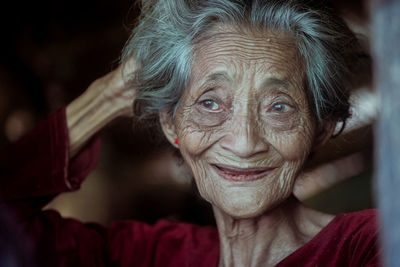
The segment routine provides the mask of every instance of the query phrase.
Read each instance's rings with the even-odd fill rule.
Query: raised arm
[[[0,153],[0,199],[15,210],[19,217],[26,218],[38,213],[43,206],[57,194],[78,189],[81,183],[96,164],[99,148],[97,139],[92,139],[95,133],[114,119],[120,116],[131,116],[134,97],[133,84],[127,80],[136,72],[136,64],[131,60],[126,63],[125,68],[120,67],[92,83],[84,93],[64,109],[62,109],[37,126],[34,130]],[[86,148],[81,148],[90,141]]]
[[[134,90],[130,89],[127,85],[132,83],[128,80],[133,74],[137,70],[137,66],[134,60],[129,60],[123,68],[122,66],[93,82],[83,94],[66,107],[66,111],[67,127],[69,132],[70,158],[74,157],[76,154],[92,136],[115,118],[123,116],[132,116],[132,106],[135,95]]]

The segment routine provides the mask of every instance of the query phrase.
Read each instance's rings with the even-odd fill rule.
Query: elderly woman
[[[9,177],[2,193],[18,211],[37,241],[40,265],[59,266],[284,266],[378,266],[374,213],[369,211],[333,216],[306,208],[293,195],[294,184],[309,156],[332,136],[337,123],[346,121],[349,114],[348,94],[351,66],[355,59],[357,41],[345,24],[328,6],[318,1],[161,0],[143,1],[142,16],[123,52],[123,67],[94,82],[84,94],[51,118],[19,143],[7,156]],[[96,160],[97,142],[93,141],[83,148],[89,139],[108,122],[119,116],[132,115],[131,104],[135,102],[134,114],[141,119],[159,123],[167,140],[177,149],[190,169],[202,197],[211,203],[218,229],[162,220],[153,226],[137,222],[115,222],[110,228],[63,219],[54,211],[40,212],[40,208],[54,195],[77,188]],[[25,160],[22,170],[12,163],[17,160]],[[38,150],[47,151],[34,157]]]

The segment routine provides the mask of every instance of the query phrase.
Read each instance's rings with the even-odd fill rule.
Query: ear
[[[336,126],[337,123],[331,120],[326,122],[321,126],[319,128],[314,141],[313,148],[312,150],[315,151],[317,150],[324,145],[325,145],[328,140],[333,136]]]
[[[179,147],[178,144],[175,144],[175,140],[177,137],[175,124],[174,123],[172,114],[167,112],[160,112],[159,114],[160,124],[162,128],[164,134],[167,139],[173,146],[177,148]]]

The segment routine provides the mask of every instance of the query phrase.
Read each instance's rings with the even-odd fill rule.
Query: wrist
[[[118,106],[114,105],[100,94],[96,93],[95,90],[88,90],[68,105],[66,109],[67,126],[69,133],[69,139],[70,157],[73,157],[85,144],[88,140],[106,125],[121,114],[121,110]]]
[[[116,118],[124,116],[132,117],[133,113],[132,103],[135,97],[135,91],[133,88],[129,89],[123,77],[121,66],[115,70],[109,73],[103,77],[94,81],[84,93],[70,104],[66,110],[67,122],[67,126],[69,130],[70,138],[70,144],[71,156],[73,156],[93,135],[110,122]]]

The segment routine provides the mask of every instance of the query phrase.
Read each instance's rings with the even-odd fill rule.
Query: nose
[[[241,158],[248,158],[254,155],[268,152],[269,148],[269,145],[260,127],[257,123],[257,121],[254,117],[250,112],[247,112],[243,114],[237,114],[233,116],[232,120],[226,122],[231,125],[229,125],[227,133],[221,141],[221,146],[235,155]]]

